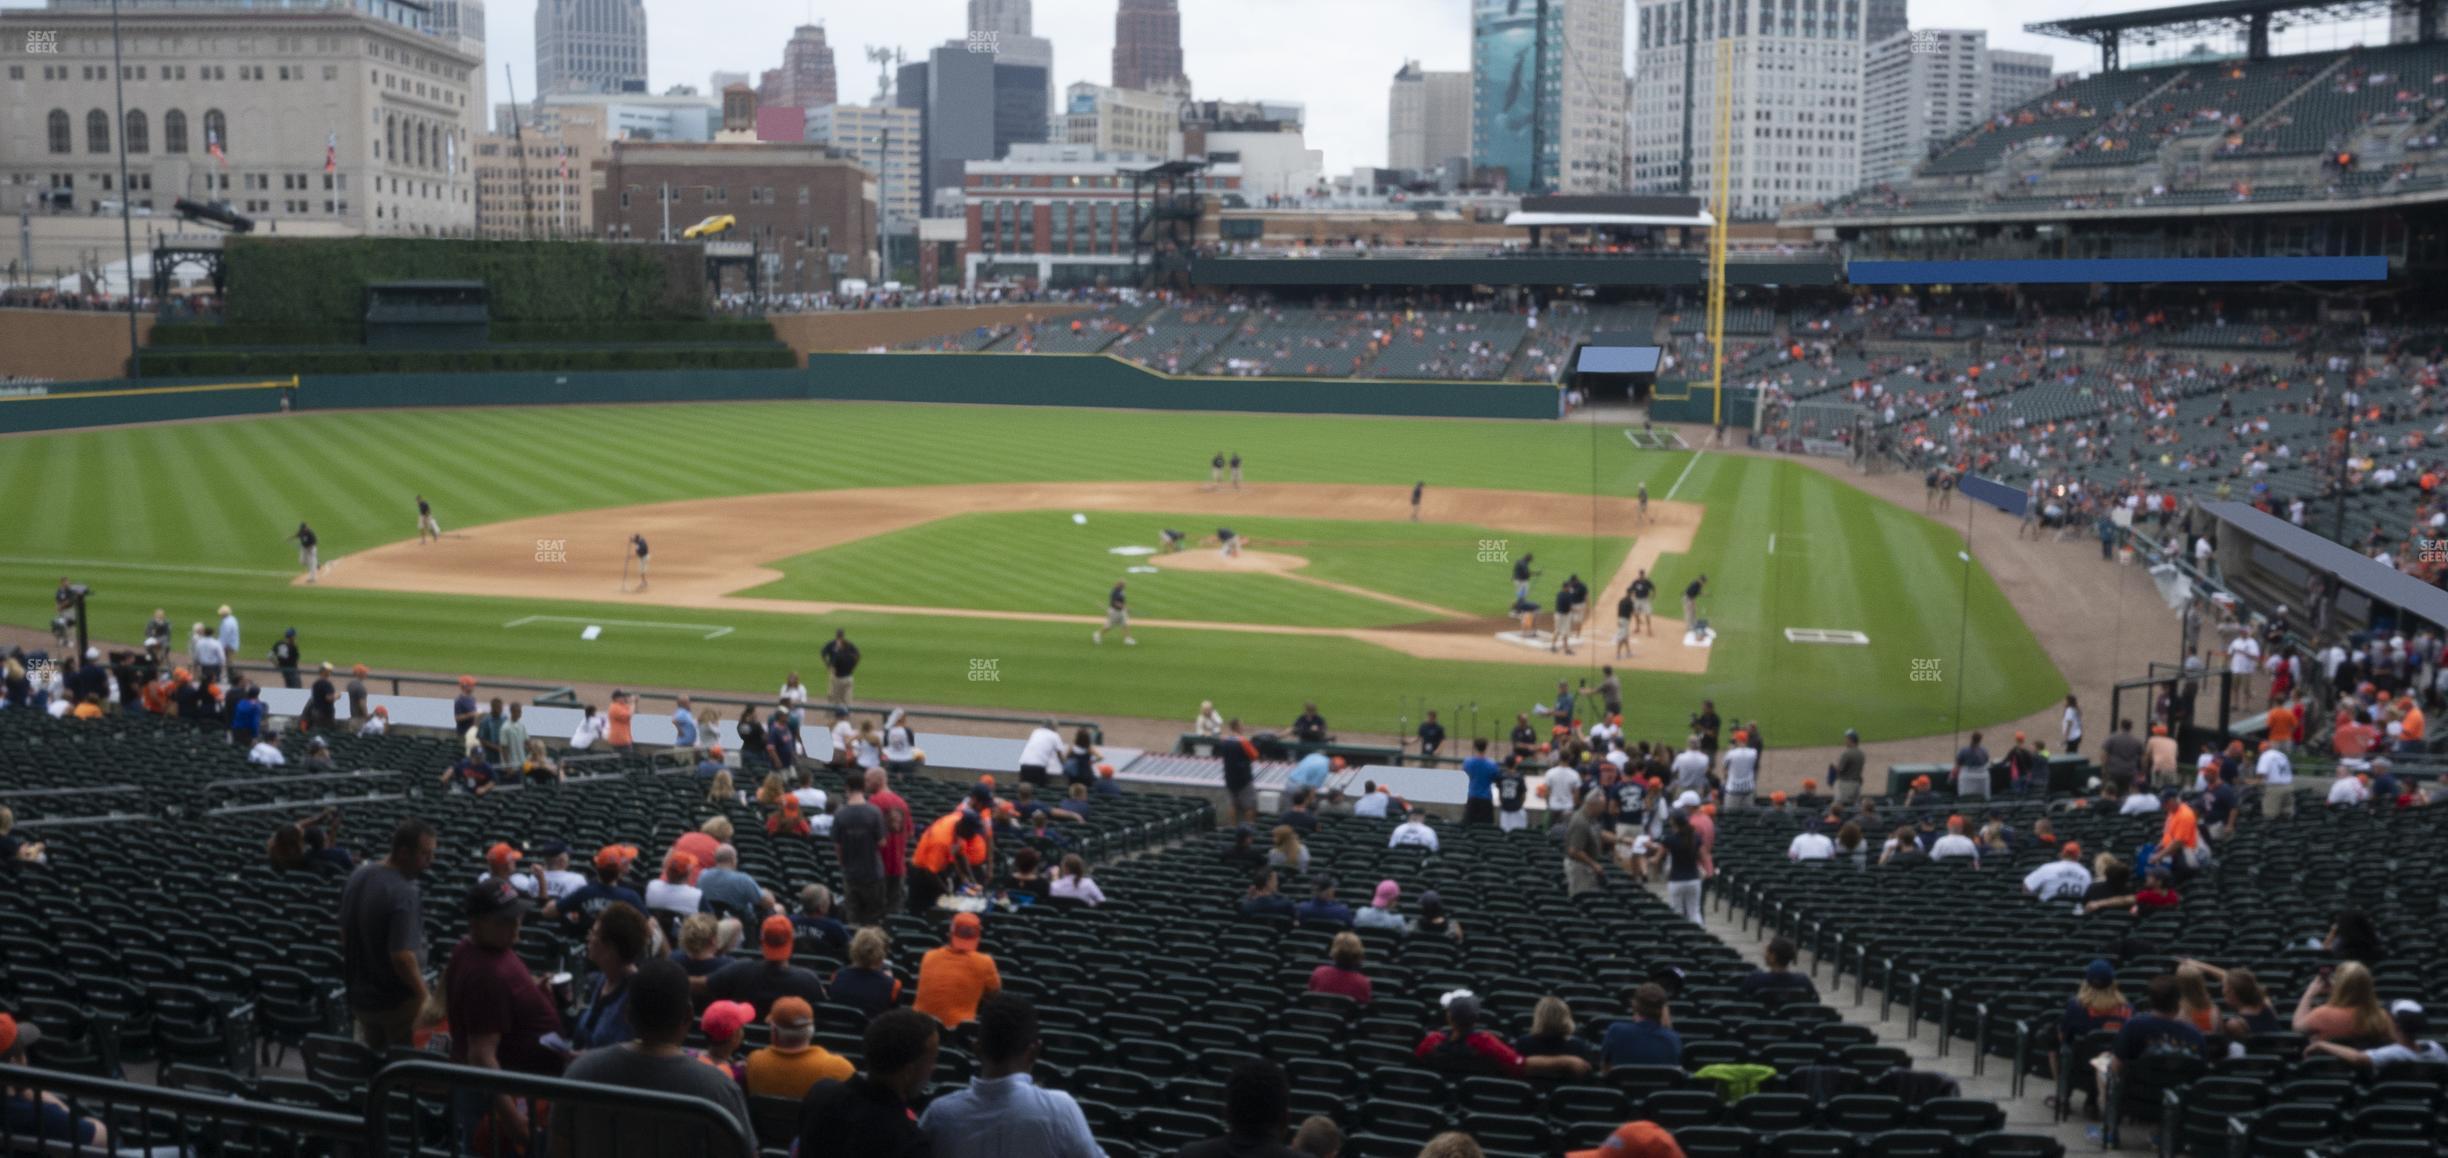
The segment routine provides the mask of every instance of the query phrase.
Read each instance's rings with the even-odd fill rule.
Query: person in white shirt
[[[1966,820],[1960,816],[1951,816],[1947,822],[1947,832],[1934,841],[1927,854],[1932,861],[1952,859],[1970,859],[1977,868],[1979,861],[1979,847],[1965,834]]]
[[[904,709],[896,708],[887,716],[881,758],[889,769],[903,769],[915,764],[917,751],[914,731],[905,722]]]
[[[856,749],[857,730],[846,711],[836,708],[835,722],[830,733],[833,760],[838,764],[849,765],[855,764],[852,755]]]
[[[2247,625],[2242,627],[2228,648],[2229,670],[2234,678],[2231,685],[2236,703],[2249,703],[2252,677],[2258,667],[2261,654],[2260,646]]]
[[[1756,771],[1760,753],[1746,742],[1727,751],[1723,758],[1723,770],[1725,778],[1725,807],[1729,810],[1743,810],[1751,808],[1756,787]]]
[[[1807,827],[1789,843],[1788,858],[1794,861],[1825,861],[1834,859],[1835,849],[1833,840],[1824,833],[1818,820],[1814,819],[1808,823]]]
[[[1425,814],[1415,811],[1410,813],[1404,823],[1396,827],[1389,836],[1388,848],[1419,847],[1435,852],[1440,850],[1440,837],[1425,821]]]
[[[574,751],[584,751],[607,736],[608,722],[591,704],[582,707],[582,719],[572,734],[568,747]]]
[[[1079,900],[1092,907],[1104,902],[1105,897],[1097,883],[1089,876],[1083,859],[1077,854],[1067,854],[1062,861],[1059,871],[1049,887],[1049,896]]]
[[[252,765],[266,767],[276,767],[285,766],[287,762],[280,748],[268,736],[259,738],[247,754],[247,762]]]
[[[1623,733],[1622,725],[1612,722],[1611,718],[1601,720],[1591,725],[1587,734],[1592,750],[1604,752],[1620,746]]]
[[[356,735],[368,737],[386,735],[388,726],[388,706],[376,706],[357,729]]]
[[[1194,726],[1194,734],[1206,737],[1221,737],[1224,729],[1224,720],[1211,701],[1202,701]]]
[[[1364,788],[1364,793],[1354,804],[1354,817],[1383,819],[1388,816],[1392,795],[1374,781],[1366,781]]]
[[[510,881],[512,887],[523,895],[532,898],[536,895],[537,881],[541,877],[547,899],[557,901],[592,882],[591,878],[569,870],[569,848],[562,841],[547,841],[536,846],[533,855],[544,864],[531,867],[531,871],[514,875]]]
[[[801,804],[803,814],[822,813],[826,811],[828,799],[827,794],[821,789],[808,784],[795,789],[789,794]]]
[[[1672,776],[1671,787],[1678,791],[1700,791],[1709,787],[1710,758],[1701,749],[1700,738],[1696,734],[1688,739],[1686,750],[1675,757],[1670,766]]]
[[[2161,803],[2158,797],[2149,791],[2133,791],[2126,796],[2120,806],[2118,814],[2123,816],[2153,814],[2161,811]]]
[[[645,898],[649,912],[664,911],[693,914],[703,908],[703,892],[689,882],[695,868],[711,866],[696,866],[693,857],[676,853],[666,858],[661,877],[648,883]]]
[[[794,671],[789,673],[777,696],[778,704],[787,708],[790,727],[795,736],[801,732],[804,719],[804,710],[808,697],[808,690],[801,682],[798,672]]]
[[[1560,764],[1548,770],[1543,779],[1543,790],[1551,825],[1567,823],[1580,797],[1581,775],[1569,765]]]
[[[2062,846],[2060,859],[2037,867],[2024,877],[2023,886],[2025,892],[2043,901],[2066,900],[2079,900],[2093,883],[2092,873],[2081,863],[2082,851],[2079,843],[2069,842]]]
[[[1019,774],[1022,782],[1041,788],[1048,785],[1050,772],[1060,766],[1064,750],[1063,740],[1050,721],[1045,721],[1036,726],[1025,742],[1018,761]]]
[[[2264,816],[2270,818],[2295,815],[2295,803],[2292,785],[2293,774],[2291,762],[2285,753],[2264,741],[2255,766],[2255,775],[2262,785],[2262,803]]]
[[[2371,795],[2365,771],[2349,768],[2349,764],[2360,764],[2362,761],[2342,761],[2340,767],[2342,774],[2334,780],[2327,797],[2327,803],[2333,807],[2357,807],[2369,802]]]

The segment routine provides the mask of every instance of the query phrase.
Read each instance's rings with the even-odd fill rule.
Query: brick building
[[[964,172],[965,234],[963,284],[974,286],[980,279],[1022,281],[1049,288],[1130,283],[1135,259],[1134,237],[1139,215],[1131,174],[1160,163],[1160,157],[1100,152],[1089,146],[1031,144],[1015,146],[1004,160],[969,162]],[[1212,165],[1200,178],[1201,190],[1213,197],[1240,190],[1239,165]]]
[[[684,229],[711,216],[729,214],[738,224],[723,240],[749,246],[768,290],[780,293],[829,292],[844,278],[876,279],[878,271],[878,186],[873,174],[853,159],[819,144],[757,143],[615,142],[589,175],[594,217],[599,234],[609,240],[677,240]],[[745,290],[744,276],[726,271],[725,291]]]

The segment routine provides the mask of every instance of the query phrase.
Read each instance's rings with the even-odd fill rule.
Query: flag
[[[222,168],[227,169],[227,160],[218,133],[208,128],[207,133],[207,152],[219,163]]]
[[[324,171],[327,175],[336,171],[336,132],[328,132],[327,137],[327,148],[324,166]]]

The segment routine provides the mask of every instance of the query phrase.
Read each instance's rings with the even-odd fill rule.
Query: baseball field
[[[1849,726],[1876,740],[1951,730],[2020,717],[2064,694],[2064,680],[1986,574],[1959,561],[1960,533],[1793,462],[1723,453],[1638,449],[1612,425],[808,403],[804,402],[313,413],[0,439],[0,619],[40,628],[61,575],[90,585],[94,635],[130,643],[157,606],[182,630],[229,602],[242,618],[249,661],[294,626],[307,662],[766,694],[793,668],[819,678],[817,647],[839,627],[861,645],[860,700],[1189,720],[1199,702],[1279,728],[1310,698],[1344,731],[1392,731],[1399,715],[1478,704],[1483,732],[1607,661],[1625,671],[1628,731],[1676,737],[1703,696],[1730,716],[1765,718],[1780,744],[1831,743]],[[1508,637],[1512,563],[1527,555],[1543,606],[1567,573],[1586,580],[1594,597],[1576,656]],[[1657,580],[1657,633],[1612,661],[1615,597],[1644,568]],[[1685,646],[1679,594],[1702,572],[1713,646]],[[1115,582],[1127,582],[1132,644],[1091,642]],[[303,519],[317,531],[326,572],[304,585],[289,537]],[[1242,487],[1209,485],[1210,455],[1243,456]],[[633,533],[651,543],[650,582],[639,588],[625,545]],[[444,539],[417,542],[416,495],[432,502]],[[1794,643],[1788,629],[1860,633],[1866,643]],[[1246,542],[1236,557],[1217,549],[1223,528]]]

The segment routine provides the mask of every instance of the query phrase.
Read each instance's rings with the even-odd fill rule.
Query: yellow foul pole
[[[1724,374],[1726,363],[1724,324],[1729,219],[1731,115],[1732,110],[1733,40],[1722,37],[1715,41],[1715,79],[1716,121],[1712,158],[1714,190],[1707,287],[1707,333],[1712,359],[1713,426],[1724,423]]]

